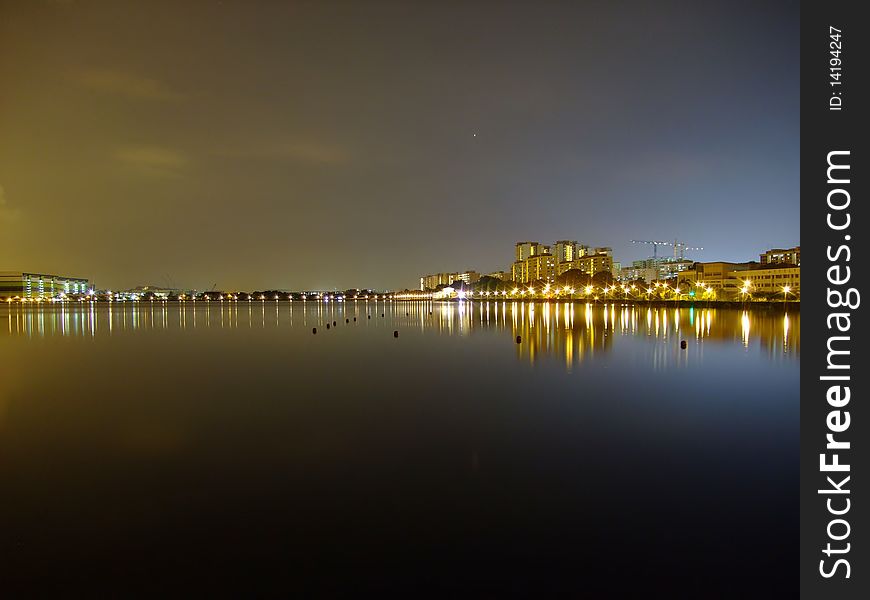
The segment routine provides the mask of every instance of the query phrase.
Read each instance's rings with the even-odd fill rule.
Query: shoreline
[[[700,308],[751,309],[780,310],[793,309],[800,310],[800,301],[723,301],[701,300],[656,300],[634,299],[589,300],[573,299],[545,299],[513,298],[500,300],[458,299],[424,300],[405,299],[396,301],[409,302],[435,302],[450,303],[469,302],[473,303],[486,302],[539,303],[566,304],[587,304],[605,306],[617,305],[642,306],[653,308]]]
[[[459,304],[496,303],[553,304],[589,304],[595,306],[645,306],[651,308],[749,309],[785,312],[789,310],[800,310],[800,300],[778,301],[772,300],[740,301],[694,300],[599,299],[595,300],[560,298],[505,298],[463,299],[400,298],[323,300],[273,299],[258,299],[186,300],[170,299],[110,301],[103,300],[31,301],[0,302],[0,305],[38,307],[64,306],[92,304],[101,305],[134,304],[144,305],[155,304],[185,304],[189,305],[206,304],[270,303],[314,305],[318,304],[397,303]]]

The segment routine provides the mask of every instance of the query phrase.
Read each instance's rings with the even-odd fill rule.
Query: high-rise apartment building
[[[515,261],[523,261],[532,256],[543,254],[550,254],[550,247],[537,242],[531,242],[527,241],[525,242],[517,242],[515,246]]]
[[[513,280],[518,283],[527,284],[539,280],[547,282],[553,282],[557,274],[556,269],[556,261],[554,255],[547,253],[543,253],[530,256],[524,260],[514,262],[512,269]]]
[[[583,245],[576,241],[559,240],[553,246],[553,254],[557,263],[562,263],[571,262],[590,253],[588,246]]]

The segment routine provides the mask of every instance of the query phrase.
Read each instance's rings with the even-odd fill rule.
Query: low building
[[[691,287],[701,287],[714,293],[716,298],[723,300],[730,300],[738,298],[743,294],[761,294],[772,297],[781,294],[792,299],[800,295],[800,267],[789,264],[764,264],[753,262],[741,263],[719,262],[696,263],[693,269],[681,272],[678,276],[679,284],[687,289]]]
[[[159,287],[160,286],[138,286],[128,290],[119,291],[115,293],[115,297],[121,297],[129,299],[138,299],[144,297],[153,297],[159,299],[165,299],[173,296],[177,297],[186,292],[180,289]]]
[[[734,275],[739,275],[750,294],[761,293],[771,296],[776,296],[782,294],[784,298],[789,297],[794,298],[800,295],[800,267],[789,263],[774,263],[740,271]]]
[[[679,287],[695,286],[711,290],[721,299],[725,299],[736,296],[742,284],[734,273],[749,269],[759,263],[738,263],[719,261],[714,262],[696,262],[692,269],[685,270],[679,273],[677,278]]]
[[[88,279],[27,272],[0,272],[0,299],[19,298],[53,298],[61,295],[80,294],[88,293],[92,288]]]

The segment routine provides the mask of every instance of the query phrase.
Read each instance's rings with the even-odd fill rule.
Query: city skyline
[[[672,243],[674,255],[637,260],[625,265],[613,260],[611,247],[591,247],[576,241],[560,240],[552,244],[526,241],[515,242],[515,260],[508,271],[480,271],[476,269],[431,273],[419,277],[419,289],[432,291],[458,283],[462,286],[471,286],[488,281],[525,287],[536,282],[549,285],[555,283],[557,277],[573,279],[604,273],[610,278],[603,285],[645,283],[680,282],[687,276],[693,285],[700,285],[710,278],[704,272],[713,269],[716,289],[723,286],[722,274],[730,273],[730,287],[738,285],[738,271],[755,272],[753,279],[768,279],[757,290],[792,292],[800,293],[800,245],[790,248],[771,248],[759,254],[759,260],[727,261],[694,261],[682,255],[682,250],[692,250],[677,242]],[[388,294],[412,291],[417,287],[385,288],[363,285],[322,288],[296,288],[268,285],[245,289],[212,286],[209,290],[174,285],[141,284],[124,288],[112,285],[99,285],[90,279],[27,271],[0,271],[0,300],[14,301],[42,297],[53,299],[97,294],[101,296],[130,295],[137,297],[147,293],[184,295],[199,294],[261,294],[265,292],[304,294],[315,293],[359,293]],[[784,281],[786,270],[773,276],[769,269],[777,270],[783,267],[792,267]],[[751,281],[743,281],[744,294],[752,287]]]
[[[5,83],[0,112],[0,268],[69,273],[127,288],[144,284],[199,288],[254,289],[264,286],[327,290],[359,285],[398,290],[409,286],[424,272],[453,268],[507,269],[504,240],[573,238],[613,248],[614,260],[625,262],[645,255],[630,239],[677,239],[706,249],[695,260],[740,260],[766,248],[798,245],[798,16],[793,3],[632,6],[630,13],[603,6],[414,6],[372,3],[334,13],[324,6],[264,4],[255,13],[236,2],[93,2],[29,2],[5,5],[0,23],[0,76]]]

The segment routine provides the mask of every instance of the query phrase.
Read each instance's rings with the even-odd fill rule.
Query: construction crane
[[[648,240],[631,240],[631,243],[639,244],[649,244],[653,245],[653,260],[656,261],[658,260],[657,249],[659,245],[669,245],[669,243],[667,242]]]
[[[636,243],[649,244],[653,245],[654,251],[653,260],[658,262],[657,250],[658,246],[671,246],[673,249],[673,256],[674,260],[680,259],[681,260],[685,258],[685,251],[702,251],[704,247],[692,247],[675,239],[673,242],[649,240],[631,240],[632,243]]]
[[[702,247],[692,247],[682,242],[678,242],[677,240],[674,240],[674,258],[676,259],[679,252],[679,259],[682,260],[685,258],[685,251],[702,251],[705,249]]]

